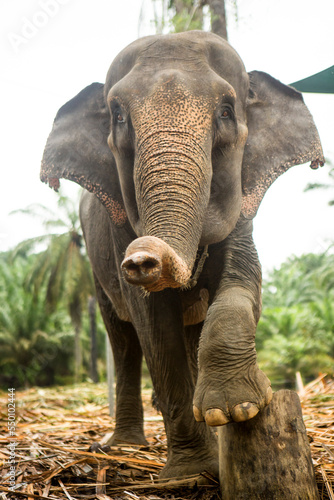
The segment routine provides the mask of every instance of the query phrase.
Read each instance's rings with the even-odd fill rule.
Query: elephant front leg
[[[252,418],[263,408],[270,403],[272,396],[270,382],[264,373],[259,369],[256,358],[255,341],[255,335],[258,312],[258,305],[252,293],[246,288],[237,286],[220,292],[209,310],[202,334],[199,349],[199,374],[194,399],[194,414],[197,421],[205,421],[210,426],[220,426],[232,421],[241,422]]]
[[[133,294],[131,299],[132,315],[137,318],[136,327],[144,354],[151,376],[158,404],[163,416],[166,431],[168,451],[167,463],[159,476],[166,478],[171,477],[180,477],[207,471],[218,477],[218,454],[216,437],[210,428],[195,421],[192,410],[192,404],[194,392],[194,382],[192,370],[188,359],[183,330],[182,315],[178,292],[168,289],[161,292],[152,294],[144,299]]]

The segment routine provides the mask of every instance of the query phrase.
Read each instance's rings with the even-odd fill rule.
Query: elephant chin
[[[180,256],[165,242],[161,239],[153,236],[143,236],[133,241],[127,248],[124,259],[121,265],[124,278],[130,284],[144,287],[149,292],[154,292],[161,291],[166,288],[179,288],[187,285],[191,276],[191,270]]]

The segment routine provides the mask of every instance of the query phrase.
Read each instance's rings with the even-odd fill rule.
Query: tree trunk
[[[206,0],[206,3],[209,5],[211,13],[211,31],[216,34],[227,40],[228,39],[227,30],[226,14],[225,7],[225,0]]]
[[[272,402],[254,418],[244,423],[234,423],[218,428],[220,480],[222,492],[223,500],[317,500],[319,499],[312,462],[310,448],[303,419],[299,398],[295,391],[281,390],[274,394]]]
[[[97,367],[98,350],[97,345],[96,319],[96,300],[94,296],[90,296],[88,300],[88,308],[90,324],[90,335],[91,347],[90,370],[90,377],[94,383],[99,383],[99,377]]]
[[[184,0],[175,0],[174,3],[175,10],[177,14],[181,14],[183,11],[183,10],[187,9],[188,6],[186,5]]]
[[[74,350],[75,360],[75,368],[74,379],[76,384],[81,381],[82,363],[81,337],[81,307],[80,300],[76,297],[73,302],[69,305],[71,321],[74,328],[75,334]]]
[[[109,338],[107,333],[106,336],[106,358],[107,372],[108,392],[109,414],[112,417],[114,417],[115,411],[115,401],[114,380],[115,376],[114,375],[115,370],[114,365],[114,361],[113,354],[110,343]]]

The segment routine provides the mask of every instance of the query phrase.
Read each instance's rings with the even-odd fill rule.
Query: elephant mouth
[[[165,242],[161,239],[153,236],[143,236],[133,241],[128,247],[123,261],[121,267],[124,279],[130,284],[145,287],[143,288],[149,292],[161,291],[166,288],[178,288],[186,286],[189,282],[191,274],[191,270],[179,255]]]

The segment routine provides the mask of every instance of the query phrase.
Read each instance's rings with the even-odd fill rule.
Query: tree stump
[[[285,390],[281,390],[274,394],[273,399],[269,406],[252,419],[242,423],[232,423],[218,428],[220,481],[223,500],[315,500],[319,499],[312,462],[310,448],[302,415],[300,401],[296,392]]]

